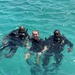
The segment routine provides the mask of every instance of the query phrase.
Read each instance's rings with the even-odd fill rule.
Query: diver
[[[19,46],[22,46],[20,47],[28,45],[27,44],[27,42],[30,36],[29,35],[27,32],[27,30],[25,30],[24,26],[20,26],[19,29],[14,30],[12,31],[7,35],[3,38],[2,43],[4,45],[0,46],[0,51],[1,53],[4,49],[9,48],[10,51],[4,56],[7,58],[11,58],[16,52]]]
[[[54,33],[55,34],[51,36],[47,39],[46,40],[46,44],[48,48],[48,49],[45,53],[44,55],[43,64],[42,63],[43,67],[47,67],[50,61],[50,59],[53,55],[55,60],[55,63],[52,64],[55,66],[54,69],[51,69],[52,72],[53,70],[58,68],[59,64],[60,65],[63,58],[63,53],[62,52],[64,49],[65,45],[68,45],[69,46],[68,51],[69,52],[71,52],[73,47],[73,45],[65,36],[61,35],[60,31],[59,30],[55,30]]]
[[[25,55],[25,59],[28,64],[31,65],[31,70],[30,68],[31,75],[36,75],[38,73],[42,73],[42,71],[39,65],[40,61],[40,57],[41,51],[44,51],[45,50],[44,46],[45,42],[42,38],[39,37],[39,32],[36,30],[35,29],[32,33],[32,37],[30,38],[31,46],[27,53]],[[35,59],[36,58],[34,62],[29,61],[31,62],[29,62],[28,58],[29,59],[31,55],[35,55]]]
[[[31,46],[27,53],[25,55],[25,60],[29,60],[27,59],[31,56],[29,55],[36,54],[36,59],[40,59],[39,58],[40,56],[40,52],[44,49],[45,41],[39,37],[39,32],[36,30],[35,29],[32,33],[32,37],[30,38]],[[39,63],[38,60],[36,60],[37,62],[38,63]]]

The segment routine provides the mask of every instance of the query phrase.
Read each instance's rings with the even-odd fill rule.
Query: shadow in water
[[[30,70],[31,74],[32,75],[42,75],[42,71],[41,67],[37,64],[34,64],[31,68]]]

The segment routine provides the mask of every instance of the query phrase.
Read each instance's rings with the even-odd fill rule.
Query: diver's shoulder
[[[12,30],[11,32],[18,32],[20,30],[18,29],[14,29],[16,30]]]
[[[62,35],[61,34],[61,38],[66,39],[66,36]]]
[[[51,35],[51,37],[50,35],[48,39],[53,39],[54,37],[54,35]]]

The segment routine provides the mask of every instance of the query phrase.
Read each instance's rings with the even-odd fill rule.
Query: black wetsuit
[[[26,32],[22,32],[24,33],[19,32],[19,29],[15,30],[14,30],[11,32],[10,33],[7,38],[8,40],[8,41],[4,46],[3,44],[0,48],[0,51],[2,51],[6,48],[9,47],[10,50],[8,54],[12,55],[10,56],[12,57],[15,53],[16,52],[18,47],[21,46],[23,46],[23,44],[27,36],[29,39],[29,34]]]
[[[30,39],[31,43],[31,49],[30,47],[29,52],[32,56],[33,55],[36,53],[37,55],[37,53],[42,51],[44,48],[45,41],[42,39],[38,40],[38,41],[33,38]],[[31,73],[31,75],[37,75],[35,74],[40,73],[41,75],[41,70],[40,66],[36,63],[33,63],[31,64],[31,60],[30,63],[28,60],[27,63],[30,64],[32,65],[30,71]]]
[[[71,48],[73,47],[73,44],[68,40],[67,40],[65,36],[59,36],[58,38],[54,38],[53,34],[52,36],[49,37],[46,41],[46,45],[47,45],[49,49],[46,51],[43,61],[43,66],[47,66],[49,63],[50,57],[54,55],[55,60],[57,65],[59,65],[60,64],[63,57],[63,54],[61,53],[64,49],[64,46],[67,45]]]
[[[44,42],[46,42],[42,39],[41,39],[38,41],[32,38],[30,40],[32,44],[30,50],[28,51],[37,52],[35,53],[40,52],[41,52],[42,49],[43,51],[44,46]]]

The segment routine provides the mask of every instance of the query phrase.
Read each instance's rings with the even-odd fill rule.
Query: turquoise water
[[[75,0],[0,0],[0,42],[1,40],[0,44],[1,44],[3,36],[7,34],[14,29],[18,28],[20,25],[24,25],[28,30],[28,31],[30,34],[31,35],[32,30],[39,30],[40,34],[40,37],[44,39],[44,37],[47,37],[52,34],[55,29],[59,29],[63,35],[64,34],[75,46],[75,41],[74,43],[75,37],[74,39],[75,34],[74,29],[75,31]],[[30,70],[31,67],[28,65],[24,59],[24,55],[26,51],[24,48],[19,48],[16,53],[13,57],[9,59],[2,57],[0,59],[0,75],[31,75]],[[63,53],[64,53],[64,57],[62,61],[62,65],[61,63],[59,71],[56,75],[75,75],[75,70],[74,72],[75,68],[75,47],[74,47],[72,52],[71,53],[67,53],[67,52],[66,48]]]

